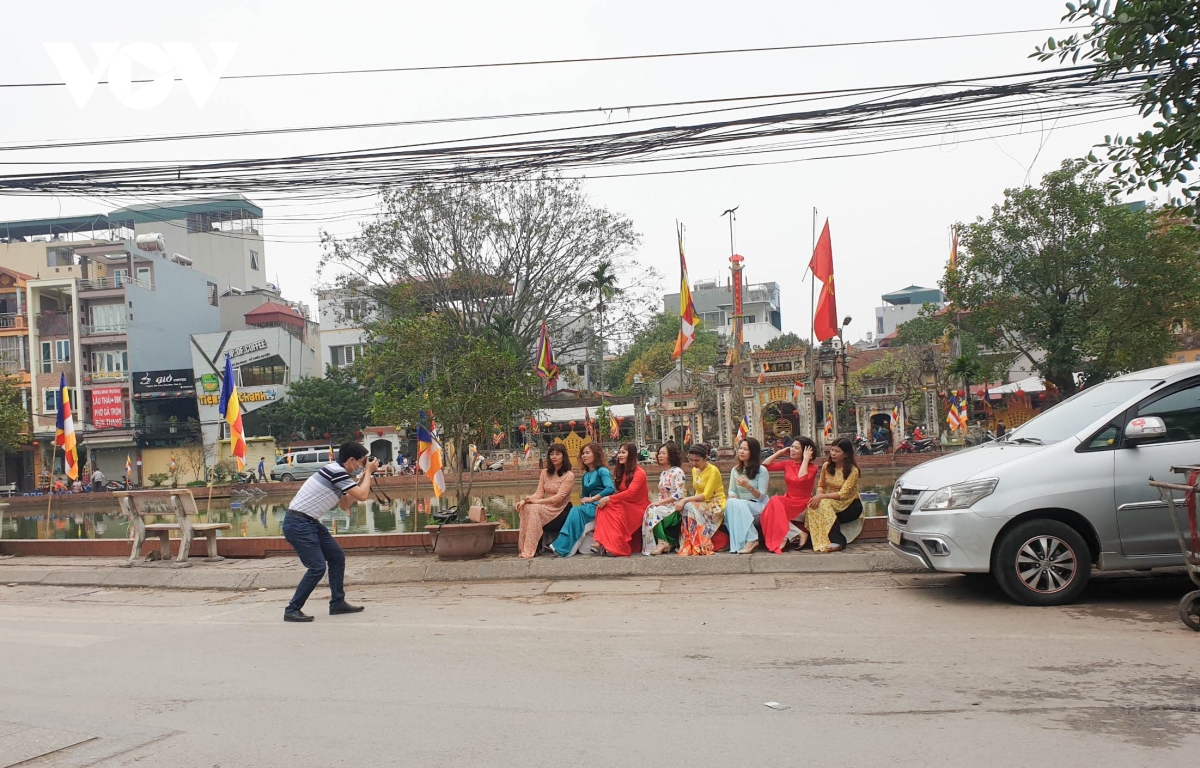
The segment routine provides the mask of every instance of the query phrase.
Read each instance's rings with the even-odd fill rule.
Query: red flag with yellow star
[[[809,265],[815,279],[821,286],[815,312],[813,329],[816,341],[825,341],[838,335],[839,326],[834,285],[834,276],[831,241],[829,223],[827,219]]]

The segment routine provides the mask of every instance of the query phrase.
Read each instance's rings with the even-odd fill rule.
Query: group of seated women
[[[787,546],[804,547],[810,540],[814,552],[837,552],[848,544],[840,526],[861,517],[863,510],[858,491],[859,473],[850,439],[836,440],[822,465],[814,441],[803,437],[763,460],[759,440],[747,437],[738,443],[735,467],[731,468],[727,488],[716,465],[709,461],[710,447],[701,443],[690,447],[687,455],[691,468],[691,495],[681,463],[680,450],[672,443],[661,445],[656,454],[660,471],[657,500],[649,499],[647,475],[639,465],[636,445],[623,443],[617,450],[613,472],[607,468],[603,448],[593,442],[583,447],[579,458],[584,474],[579,504],[569,505],[576,478],[565,448],[559,444],[551,446],[536,491],[515,504],[520,518],[519,553],[522,558],[533,558],[544,545],[563,558],[578,553],[590,525],[594,524],[594,553],[622,557],[630,555],[639,536],[642,555],[654,556],[676,552],[682,556],[709,555],[721,550],[748,555],[761,545],[778,554]],[[775,497],[768,495],[769,472],[782,470],[786,493]]]

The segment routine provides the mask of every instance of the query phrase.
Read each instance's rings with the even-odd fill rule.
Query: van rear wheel
[[[1026,605],[1043,606],[1065,605],[1075,601],[1085,588],[1091,574],[1091,555],[1085,540],[1075,529],[1057,520],[1037,519],[1020,523],[1003,535],[994,552],[992,566],[992,575],[1004,592],[1013,600]]]

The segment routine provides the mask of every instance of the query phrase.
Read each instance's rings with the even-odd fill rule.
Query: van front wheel
[[[1024,521],[1004,534],[993,553],[992,573],[998,584],[1009,597],[1022,604],[1038,606],[1064,605],[1075,601],[1085,588],[1091,574],[1091,557],[1086,542],[1076,530],[1062,522],[1050,519]]]

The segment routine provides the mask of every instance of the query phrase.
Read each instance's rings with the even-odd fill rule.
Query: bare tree
[[[657,297],[658,273],[637,263],[634,251],[640,239],[629,219],[590,203],[579,182],[541,175],[516,182],[460,184],[425,184],[384,191],[380,214],[353,237],[341,240],[325,234],[322,268],[336,273],[335,283],[348,291],[370,297],[387,312],[395,285],[407,284],[426,309],[444,312],[463,336],[479,336],[494,328],[507,327],[531,358],[543,318],[549,325],[556,354],[569,355],[596,343],[589,310],[597,292],[588,279],[605,262],[623,287],[606,298],[605,311],[611,328],[634,326],[621,320],[639,315]]]

